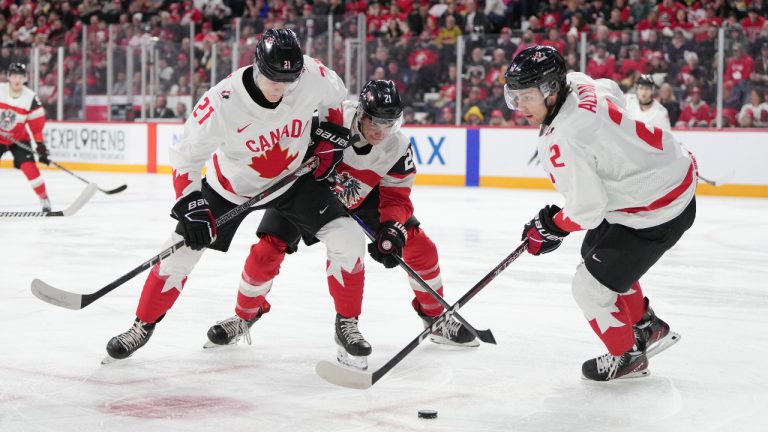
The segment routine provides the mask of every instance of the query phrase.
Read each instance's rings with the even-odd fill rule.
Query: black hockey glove
[[[376,241],[368,245],[368,250],[372,258],[381,263],[387,268],[392,268],[397,266],[398,262],[395,256],[402,257],[402,253],[407,237],[407,232],[404,226],[400,223],[396,221],[387,221],[380,224],[375,236]]]
[[[558,228],[552,219],[561,209],[555,205],[548,205],[539,211],[538,215],[524,226],[521,240],[528,240],[528,252],[536,256],[551,252],[558,248],[564,239],[569,233]]]
[[[343,157],[343,151],[349,144],[350,130],[334,123],[324,122],[314,129],[312,138],[315,144],[314,155],[318,157],[319,161],[318,167],[313,171],[313,175],[317,181],[327,180],[334,175],[336,166],[340,163]]]
[[[36,151],[38,155],[38,161],[46,165],[50,165],[51,162],[49,158],[49,154],[47,148],[43,142],[42,141],[37,143],[36,147]]]
[[[216,238],[216,225],[215,220],[209,208],[208,202],[203,197],[201,191],[195,191],[185,196],[180,198],[171,210],[171,216],[175,219],[179,221],[176,228],[176,232],[184,237],[186,243],[192,250],[201,250],[213,242]]]

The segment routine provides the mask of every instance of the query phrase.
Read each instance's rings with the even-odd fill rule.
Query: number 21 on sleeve
[[[205,96],[201,102],[197,105],[193,111],[193,117],[199,121],[197,122],[201,125],[207,120],[214,111],[214,109],[211,105],[208,96]]]

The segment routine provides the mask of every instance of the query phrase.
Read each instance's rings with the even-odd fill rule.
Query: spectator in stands
[[[768,127],[768,103],[765,102],[763,93],[757,89],[753,89],[750,93],[750,102],[742,106],[737,116],[738,123],[742,127],[754,127],[763,128]]]
[[[484,122],[485,117],[477,105],[472,105],[465,113],[463,117],[465,124],[467,124],[475,126],[482,125]]]
[[[420,0],[418,8],[414,8],[408,16],[407,20],[410,30],[416,35],[420,35],[424,31],[429,15],[429,10],[431,5],[428,0]]]
[[[442,46],[443,44],[448,45],[452,47],[455,46],[458,36],[462,35],[462,31],[456,24],[456,20],[454,15],[448,15],[445,20],[445,26],[440,28],[438,35],[435,42],[438,47]]]
[[[765,22],[761,31],[753,42],[751,46],[750,54],[754,58],[760,57],[761,53],[761,49],[764,44],[768,43],[768,21]]]
[[[116,75],[115,81],[113,85],[112,92],[113,95],[127,95],[127,77],[125,72],[119,71]]]
[[[595,79],[603,78],[614,79],[614,75],[616,70],[615,61],[614,57],[607,52],[606,43],[601,42],[596,45],[596,51],[589,59],[587,63],[587,75],[588,75]]]
[[[731,110],[735,114],[742,106],[743,102],[738,95],[734,94],[734,85],[733,81],[725,81],[723,84],[723,111],[725,115],[727,109]]]
[[[565,57],[567,73],[576,72],[580,72],[580,60],[575,51],[571,51]]]
[[[756,38],[761,31],[767,20],[761,15],[761,11],[759,6],[752,4],[748,9],[748,16],[741,21],[740,23],[749,40]]]
[[[677,21],[677,11],[681,10],[685,11],[685,7],[675,0],[662,0],[662,3],[657,5],[659,27],[662,29],[668,27],[672,27]]]
[[[488,69],[491,67],[489,62],[484,58],[483,48],[477,47],[471,51],[471,58],[467,61],[466,68],[466,74],[471,77],[471,74],[476,71],[480,73],[481,78],[484,78],[487,73]]]
[[[178,81],[172,85],[169,91],[169,95],[191,95],[192,93],[191,87],[189,85],[189,73],[185,74],[179,75]]]
[[[677,127],[705,127],[709,126],[712,115],[710,106],[701,99],[701,90],[697,87],[691,88],[689,99],[685,105],[676,124]]]
[[[489,126],[507,126],[508,124],[504,118],[503,111],[499,109],[496,109],[491,112],[491,116],[488,123]]]
[[[485,8],[484,12],[491,24],[491,28],[488,32],[494,33],[498,33],[505,23],[507,18],[507,7],[503,0],[485,0]]]
[[[445,105],[441,110],[441,115],[440,124],[454,125],[456,122],[455,111],[455,107],[451,105]]]
[[[666,44],[664,51],[668,60],[668,72],[672,78],[676,76],[684,62],[684,55],[686,51],[692,51],[693,49],[691,44],[686,40],[682,30],[675,30],[672,38],[670,42]]]
[[[496,44],[496,47],[504,50],[507,59],[512,59],[514,54],[518,51],[518,47],[511,39],[511,29],[508,27],[503,27],[500,32],[499,38]]]
[[[463,31],[464,35],[469,35],[470,40],[475,41],[479,41],[483,36],[491,31],[491,22],[483,11],[477,10],[477,6],[475,0],[465,0],[464,2],[465,10],[463,18],[464,22]]]
[[[547,34],[547,38],[540,43],[543,45],[551,46],[560,52],[561,54],[565,52],[565,41],[562,37],[558,28],[554,27],[548,30]]]
[[[155,100],[155,107],[152,113],[151,118],[174,118],[175,116],[174,112],[169,108],[167,106],[167,98],[162,95],[158,95]]]
[[[631,25],[621,18],[621,10],[616,8],[611,10],[609,19],[605,25],[612,31],[621,31],[630,26]]]
[[[504,89],[502,85],[497,84],[491,88],[491,93],[488,98],[486,98],[485,102],[482,107],[484,112],[491,112],[496,109],[501,109],[503,110],[506,106],[504,95]]]
[[[754,86],[764,89],[768,87],[768,41],[762,43],[760,54],[755,60],[754,65],[754,69],[750,75],[750,80]]]
[[[182,120],[182,121],[186,121],[188,114],[187,109],[187,105],[182,102],[177,102],[176,107],[175,113],[175,117]]]
[[[603,23],[607,21],[610,15],[610,10],[609,5],[607,5],[601,0],[593,0],[587,4],[585,17],[588,23],[592,24],[596,24]]]
[[[676,80],[677,85],[683,88],[689,88],[693,87],[695,82],[701,82],[706,79],[708,72],[699,63],[698,55],[692,51],[685,51],[683,55],[685,62],[685,64],[681,67]]]
[[[748,92],[748,80],[754,68],[754,62],[743,50],[742,45],[737,43],[733,45],[733,55],[728,59],[723,81],[732,81],[735,83],[734,92],[743,100]]]
[[[469,89],[467,98],[464,99],[463,104],[464,107],[476,106],[480,109],[479,107],[483,105],[484,101],[484,89],[478,86],[473,86]]]
[[[664,54],[660,51],[656,51],[651,54],[651,59],[647,66],[647,72],[650,74],[667,74],[668,69],[664,59]]]
[[[620,71],[620,75],[622,79],[622,84],[627,88],[632,86],[639,75],[647,73],[647,59],[642,58],[639,46],[635,44],[632,44],[629,49],[629,58],[625,59],[621,64]]]
[[[417,123],[415,119],[415,114],[414,110],[410,106],[406,106],[403,110],[403,125],[410,125],[415,124]]]
[[[694,48],[695,51],[698,55],[700,64],[707,68],[712,68],[714,71],[715,65],[715,56],[717,52],[718,40],[718,27],[714,25],[710,24],[706,28],[706,30],[702,37],[697,39]]]
[[[650,33],[655,32],[661,28],[658,21],[658,13],[655,9],[651,9],[645,18],[640,21],[636,28],[640,32],[640,36],[643,41],[648,41],[650,37]],[[645,0],[649,2],[652,0]]]

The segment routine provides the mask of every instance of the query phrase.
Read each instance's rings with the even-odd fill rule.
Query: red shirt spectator
[[[735,82],[738,82],[749,79],[751,73],[754,67],[754,63],[751,57],[745,54],[740,44],[734,44],[733,49],[733,56],[728,60],[725,73],[724,80],[731,80]]]
[[[598,43],[595,55],[591,56],[587,64],[587,75],[588,75],[595,79],[602,78],[614,79],[614,75],[616,71],[615,58],[611,55],[607,53],[606,46],[604,43]]]
[[[748,16],[741,21],[741,25],[745,32],[748,38],[751,40],[758,36],[766,20],[765,18],[759,15],[760,11],[759,7],[751,6],[749,9]]]
[[[673,0],[663,0],[662,4],[657,5],[658,15],[658,20],[660,24],[661,28],[670,27],[677,22],[677,11],[681,10],[685,11],[685,7],[681,4]]]
[[[630,57],[622,62],[620,69],[620,73],[622,78],[628,77],[635,74],[645,74],[647,71],[647,60],[642,57],[638,46],[633,44],[630,48]]]
[[[710,121],[712,118],[712,111],[708,104],[701,100],[700,91],[699,87],[694,87],[691,91],[691,100],[684,108],[676,124],[677,127],[696,127],[694,126],[704,127],[708,126]]]

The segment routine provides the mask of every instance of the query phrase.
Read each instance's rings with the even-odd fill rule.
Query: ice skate
[[[646,312],[638,323],[634,326],[637,344],[649,359],[672,346],[682,338],[678,333],[670,331],[670,328],[668,324],[656,316],[652,309],[648,304],[648,300],[646,297]]]
[[[117,336],[113,337],[107,344],[106,349],[108,355],[102,360],[102,364],[107,364],[130,357],[134,352],[146,344],[153,333],[155,328],[155,323],[144,323],[137,318],[134,322],[131,328]]]
[[[40,201],[43,213],[44,212],[50,212],[52,208],[51,203],[48,197],[44,197],[46,198],[41,198]]]
[[[458,321],[452,316],[450,316],[434,329],[430,335],[430,339],[433,343],[469,347],[476,347],[480,344],[476,337],[470,332]],[[417,313],[422,320],[425,328],[431,327],[435,320],[435,317],[431,317],[427,315],[422,311],[421,306],[415,299],[412,304]]]
[[[250,320],[245,320],[237,315],[221,321],[210,327],[207,333],[208,340],[204,345],[204,349],[236,344],[243,336],[248,345],[251,345],[250,329],[256,321],[258,321],[263,314],[263,310],[259,310],[258,314]]]
[[[587,361],[582,364],[582,374],[585,379],[596,381],[608,381],[623,378],[636,378],[650,375],[648,368],[648,360],[645,354],[635,346],[633,349],[619,356],[615,356],[609,353]]]
[[[345,318],[337,313],[335,325],[335,340],[338,346],[337,353],[337,360],[340,364],[363,370],[366,370],[368,366],[367,357],[371,354],[372,350],[371,346],[363,337],[358,328],[358,317]]]

